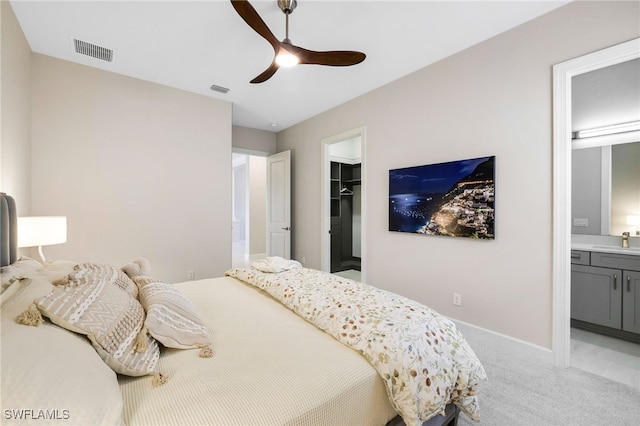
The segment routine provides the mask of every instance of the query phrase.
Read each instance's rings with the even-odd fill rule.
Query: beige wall
[[[276,133],[262,130],[237,126],[233,126],[232,131],[232,144],[234,149],[238,148],[245,153],[261,153],[276,154]]]
[[[413,298],[448,316],[546,347],[551,347],[552,310],[552,65],[640,36],[639,2],[575,2],[277,134],[278,151],[291,149],[295,151],[292,169],[294,186],[293,227],[296,231],[293,250],[295,259],[306,257],[308,267],[320,267],[320,215],[321,139],[361,126],[366,127],[364,192],[366,223],[366,275],[369,283]],[[496,240],[490,241],[412,235],[388,232],[388,169],[477,157],[496,155]],[[462,293],[462,307],[452,306],[452,292]]]
[[[30,79],[31,51],[10,5],[8,1],[0,1],[1,10],[1,76],[0,91],[1,95],[0,130],[0,192],[5,192],[16,198],[18,215],[28,215],[31,208],[31,178],[30,171],[31,149],[30,144],[31,130],[31,106],[30,102],[31,90]]]
[[[109,263],[119,265],[141,255],[150,259],[154,276],[169,281],[185,281],[189,270],[194,270],[197,278],[219,276],[231,265],[231,208],[231,180],[231,107],[229,103],[33,53],[32,62],[32,214],[66,215],[68,219],[68,243],[45,248],[48,257]]]

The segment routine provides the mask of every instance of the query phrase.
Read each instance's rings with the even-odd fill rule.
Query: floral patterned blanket
[[[237,268],[227,271],[226,275],[234,277],[265,291],[301,317],[333,336],[337,340],[359,352],[370,362],[384,380],[392,404],[408,426],[420,425],[437,414],[444,414],[445,406],[451,401],[476,422],[480,420],[476,393],[479,382],[487,378],[481,363],[454,323],[426,306],[405,297],[358,282],[312,269],[300,268],[278,273],[264,273],[252,268]]]

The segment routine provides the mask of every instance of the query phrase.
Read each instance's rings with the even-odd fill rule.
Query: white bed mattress
[[[150,381],[122,376],[118,377],[124,400],[124,422],[129,425],[179,424],[246,425],[383,425],[396,415],[389,401],[385,387],[376,370],[359,354],[300,318],[265,293],[234,278],[224,277],[175,284],[193,303],[202,319],[209,325],[215,353],[214,358],[199,358],[197,350],[163,349],[159,364],[161,373],[169,375],[169,381],[160,387],[152,387]]]

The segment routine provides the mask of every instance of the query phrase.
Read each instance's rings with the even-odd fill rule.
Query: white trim
[[[523,340],[507,335],[498,332],[456,319],[451,317],[446,317],[455,323],[463,324],[465,326],[479,330],[496,336],[508,340],[539,350],[547,354],[552,355],[552,350],[548,348]]]
[[[568,367],[570,363],[570,272],[571,226],[570,222],[571,198],[571,78],[577,75],[640,57],[640,38],[639,38],[555,65],[553,69],[553,115],[554,119],[553,132],[553,248],[553,309],[552,346],[555,366]]]
[[[361,281],[366,283],[366,265],[367,261],[366,246],[367,225],[366,182],[367,171],[366,164],[366,127],[362,126],[331,136],[322,139],[320,145],[321,153],[320,157],[322,162],[321,167],[321,189],[320,193],[321,199],[321,221],[322,225],[320,230],[321,256],[321,271],[330,272],[330,223],[331,219],[330,192],[329,178],[330,174],[330,145],[360,136],[361,142],[361,175],[362,179],[361,188],[362,193],[361,198],[361,203],[362,207],[361,212],[361,257],[362,261],[361,266]]]

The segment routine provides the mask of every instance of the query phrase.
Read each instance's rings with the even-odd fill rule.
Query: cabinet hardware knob
[[[616,290],[617,288],[617,274],[614,274],[613,279],[613,289]]]
[[[288,227],[282,227],[283,230],[285,230],[289,231],[291,228],[287,226]]]
[[[627,275],[627,291],[630,292],[631,290],[631,276],[629,275]]]

